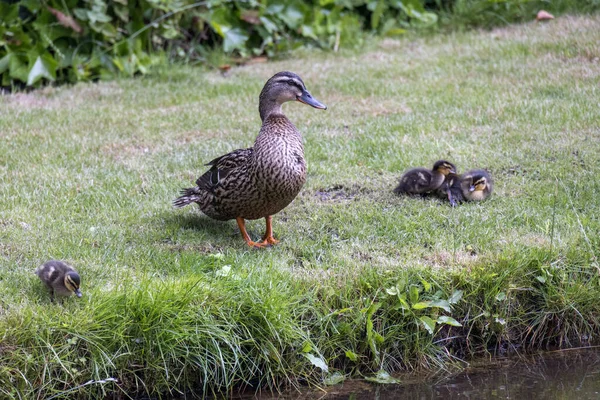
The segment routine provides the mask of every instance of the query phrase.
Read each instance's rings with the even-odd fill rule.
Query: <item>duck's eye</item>
[[[304,90],[303,89],[300,84],[296,81],[292,79],[288,79],[287,82],[287,84],[296,88],[300,90]]]

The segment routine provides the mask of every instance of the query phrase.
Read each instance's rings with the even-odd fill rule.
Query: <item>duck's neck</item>
[[[282,114],[282,109],[281,104],[274,99],[265,99],[260,100],[259,107],[259,111],[262,122],[271,114]]]

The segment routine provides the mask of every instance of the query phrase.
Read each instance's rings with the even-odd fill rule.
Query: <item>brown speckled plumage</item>
[[[74,268],[65,262],[57,260],[50,260],[37,268],[35,272],[43,283],[47,286],[50,291],[52,302],[55,295],[68,296],[75,294],[79,297],[83,295],[79,289],[80,285],[80,276]]]
[[[397,194],[425,194],[437,189],[443,184],[445,179],[448,174],[457,172],[455,166],[450,162],[443,160],[439,160],[434,165],[433,169],[430,170],[426,168],[414,168],[407,171],[403,174],[398,185],[393,191]]]
[[[212,218],[219,220],[239,219],[252,219],[267,218],[267,231],[270,231],[270,216],[277,213],[290,204],[300,191],[306,179],[306,166],[301,134],[280,109],[283,102],[297,100],[317,108],[327,108],[314,99],[306,89],[301,79],[295,74],[288,72],[280,72],[267,81],[260,95],[259,111],[263,124],[252,148],[236,150],[213,160],[208,165],[212,167],[196,181],[196,187],[182,190],[182,195],[173,204],[179,208],[196,201],[203,213]],[[262,245],[272,244],[276,242],[270,234],[265,236]],[[251,245],[261,245],[247,240],[242,220],[240,228],[245,239]]]

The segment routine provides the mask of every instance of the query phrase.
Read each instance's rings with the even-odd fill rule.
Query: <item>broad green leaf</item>
[[[384,343],[385,340],[383,336],[377,332],[375,330],[373,335],[376,342],[376,343],[380,344]]]
[[[417,287],[413,286],[410,289],[409,294],[409,298],[411,303],[417,303],[419,298],[419,292]]]
[[[422,278],[420,278],[420,280],[423,285],[425,291],[428,292],[431,290],[431,284]]]
[[[88,21],[89,19],[88,14],[86,9],[80,8],[74,8],[76,9],[72,10],[73,13],[77,18],[78,19],[82,21]]]
[[[129,10],[125,3],[125,5],[119,5],[115,4],[113,8],[113,9],[115,13],[122,21],[127,23],[129,20]]]
[[[377,372],[375,376],[368,377],[370,376],[365,377],[366,380],[372,382],[382,384],[397,384],[402,382],[398,379],[394,378],[390,375],[386,371],[382,369]]]
[[[215,272],[216,277],[217,276],[226,277],[230,274],[231,270],[231,265],[225,265]]]
[[[301,32],[302,36],[311,38],[315,40],[318,40],[318,38],[315,33],[312,27],[307,25],[302,25],[301,30]]]
[[[270,33],[271,33],[275,32],[279,30],[276,24],[268,18],[263,16],[259,18],[263,25],[266,30]]]
[[[387,8],[387,5],[385,0],[379,0],[376,5],[371,15],[371,26],[373,29],[377,29],[379,25],[381,17]]]
[[[448,316],[439,316],[437,320],[437,323],[440,324],[444,324],[453,326],[458,327],[462,326],[460,323],[453,318]]]
[[[11,22],[15,21],[18,17],[19,4],[6,4],[9,2],[4,1],[0,1],[0,22],[4,21]]]
[[[42,6],[43,4],[44,3],[38,0],[22,0],[18,2],[18,4],[28,9],[29,11],[34,12],[38,12],[38,11]]]
[[[284,7],[284,5],[282,4],[272,4],[267,7],[266,12],[271,15],[278,15],[283,11]]]
[[[92,10],[88,10],[87,12],[87,16],[91,23],[96,23],[94,22],[102,23],[106,23],[111,22],[112,18],[108,15],[107,15],[105,11],[98,7],[94,7]]]
[[[27,79],[27,85],[30,86],[34,85],[35,83],[44,78],[49,80],[54,81],[56,77],[56,67],[57,63],[49,56],[44,57],[38,56],[34,64],[30,70]],[[51,62],[51,60],[55,62]]]
[[[309,342],[305,342],[302,348],[302,352],[304,353],[308,353],[312,351],[312,347]]]
[[[228,53],[236,49],[241,50],[244,46],[249,37],[247,33],[240,28],[232,28],[228,29],[223,29],[224,36],[223,47],[224,51]]]
[[[346,350],[345,353],[346,357],[352,361],[357,361],[358,359],[357,355],[353,352],[349,350]]]
[[[345,375],[339,372],[334,372],[334,373],[326,377],[323,382],[326,385],[330,386],[335,385],[341,383],[345,380]]]
[[[398,290],[394,287],[391,287],[386,289],[386,293],[392,296],[396,296],[398,294]]]
[[[506,294],[503,292],[501,292],[496,295],[496,300],[499,301],[504,301],[506,298]]]
[[[461,299],[463,295],[463,291],[461,290],[455,290],[452,294],[448,301],[451,304],[455,304]]]
[[[391,36],[397,36],[401,35],[406,34],[407,30],[400,28],[392,28],[394,29],[387,30],[385,33],[386,35]]]
[[[8,70],[9,66],[9,60],[10,62],[11,53],[7,54],[1,59],[0,60],[0,74],[1,74]]]
[[[309,353],[303,353],[304,356],[316,367],[320,369],[325,372],[328,372],[328,367],[323,358],[314,356],[313,354]]]
[[[369,318],[381,307],[381,303],[377,302],[370,305],[368,309],[366,311],[367,317]]]
[[[279,14],[279,18],[291,29],[297,29],[300,25],[304,19],[304,15],[300,9],[294,4],[293,4],[286,7],[283,12]]]
[[[441,308],[447,312],[451,312],[450,305],[450,304],[448,301],[444,300],[437,300],[430,303],[431,307]]]
[[[544,283],[546,282],[546,277],[542,276],[536,276],[536,278],[539,282]]]
[[[433,335],[436,323],[434,320],[427,316],[421,316],[420,319],[422,323],[425,328],[429,333],[429,334]]]
[[[412,308],[416,310],[425,309],[431,307],[431,301],[422,301],[424,302],[419,302],[412,305]]]
[[[406,294],[403,294],[398,296],[398,299],[402,308],[402,309],[406,310],[410,309],[410,306],[406,300]]]

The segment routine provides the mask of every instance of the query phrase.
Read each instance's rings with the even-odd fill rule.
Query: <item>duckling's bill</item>
[[[300,102],[311,106],[315,108],[320,109],[326,110],[327,106],[321,103],[317,100],[306,90],[304,90],[301,96],[298,96],[297,99]]]

